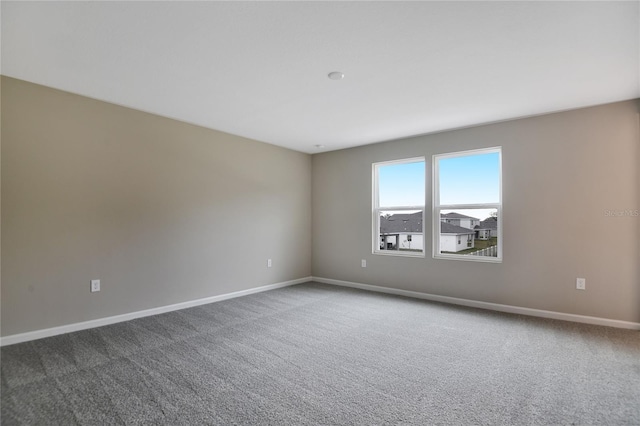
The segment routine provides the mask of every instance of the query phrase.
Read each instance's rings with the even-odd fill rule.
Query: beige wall
[[[310,275],[483,301],[640,322],[640,217],[607,217],[605,210],[640,210],[640,140],[637,102],[626,102],[372,145],[311,156],[8,78],[2,77],[2,139],[1,162],[2,191],[1,336],[84,321],[242,290]],[[502,265],[431,259],[430,246],[424,260],[371,255],[371,162],[503,145],[505,253]],[[91,278],[102,279],[102,291],[93,295],[88,291]],[[575,277],[587,277],[587,292],[575,291]],[[266,269],[266,258],[274,259],[274,267]],[[367,268],[360,268],[360,259],[368,259]]]
[[[3,336],[151,308],[309,276],[311,257],[311,156],[9,78],[2,77],[2,244],[1,332]],[[88,291],[91,278],[102,279],[102,292],[93,294]],[[273,258],[273,268],[267,269],[266,258]]]
[[[383,143],[321,154],[313,155],[313,253],[312,272],[314,276],[496,303],[636,322],[640,322],[640,217],[607,217],[604,210],[640,210],[640,140],[637,102],[631,101]],[[503,146],[503,177],[504,261],[498,264],[433,259],[429,243],[426,258],[399,258],[371,254],[371,163],[426,155],[429,163],[433,154],[494,146]],[[586,277],[587,291],[575,290],[575,277]],[[361,268],[360,259],[367,259],[367,268]],[[427,240],[431,241],[431,227],[427,225]],[[426,198],[430,206],[431,187]],[[430,224],[432,212],[428,209],[427,216]]]

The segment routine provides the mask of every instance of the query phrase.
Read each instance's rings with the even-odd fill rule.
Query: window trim
[[[401,159],[377,162],[372,163],[372,254],[376,255],[405,257],[414,258],[425,258],[427,246],[425,219],[426,215],[427,185],[428,176],[426,156]],[[425,203],[421,206],[417,205],[409,206],[399,206],[379,207],[379,184],[378,167],[383,166],[412,163],[423,162],[425,167],[424,178],[424,194],[423,199]],[[380,250],[380,211],[405,211],[408,210],[418,210],[422,211],[422,224],[423,246],[422,252],[402,252],[398,250]]]
[[[458,260],[463,261],[490,263],[502,263],[503,259],[503,236],[502,225],[504,221],[503,216],[503,201],[502,196],[503,192],[502,183],[503,179],[502,168],[502,146],[493,147],[438,154],[433,154],[432,159],[432,234],[432,251],[434,259]],[[499,178],[498,203],[454,204],[440,205],[439,164],[440,159],[454,158],[475,155],[489,154],[497,152],[498,156]],[[497,223],[498,241],[498,253],[497,258],[481,256],[473,256],[454,254],[446,254],[440,253],[440,215],[442,210],[462,210],[465,209],[496,209],[498,219]]]

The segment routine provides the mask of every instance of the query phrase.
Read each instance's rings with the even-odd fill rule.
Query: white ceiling
[[[326,151],[477,124],[640,97],[640,9],[638,1],[612,2],[119,2],[2,2],[2,74],[304,152]],[[347,76],[339,82],[326,78],[330,71],[342,71]]]

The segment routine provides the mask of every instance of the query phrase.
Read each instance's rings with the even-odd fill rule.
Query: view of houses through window
[[[437,155],[433,159],[434,175],[433,220],[433,248],[435,257],[462,258],[469,260],[500,261],[502,257],[501,242],[501,148]],[[374,207],[373,211],[374,237],[374,252],[382,254],[423,255],[427,243],[424,238],[425,163],[423,158],[374,164]]]
[[[501,148],[487,149],[439,155],[434,156],[433,208],[434,226],[434,257],[460,258],[487,261],[500,261],[502,257],[501,214],[502,209],[501,196]]]
[[[456,210],[441,210],[440,215],[440,225],[439,246],[441,254],[451,254],[498,257],[498,209],[458,209]]]
[[[404,160],[374,164],[374,209],[373,213],[374,235],[374,252],[379,253],[413,255],[423,255],[425,246],[424,237],[425,174],[425,164],[424,157]]]
[[[422,253],[424,249],[423,228],[423,210],[413,212],[397,211],[381,211],[380,222],[380,250],[388,250],[409,251]]]

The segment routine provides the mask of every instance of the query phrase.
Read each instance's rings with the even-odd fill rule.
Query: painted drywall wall
[[[313,156],[313,255],[312,270],[313,276],[467,299],[635,322],[640,322],[640,217],[633,214],[640,208],[640,147],[638,102],[630,101],[382,143]],[[500,264],[433,259],[430,243],[424,259],[372,255],[372,162],[425,156],[430,164],[432,155],[495,146],[503,146],[503,197],[504,261]],[[587,278],[587,291],[576,291],[576,277]],[[431,206],[432,187],[427,186],[427,205]],[[426,240],[431,241],[431,226],[426,226]],[[432,214],[427,206],[427,222],[431,224]],[[367,259],[367,268],[361,268],[361,259]],[[613,217],[610,211],[627,212]],[[426,173],[431,177],[431,163]]]
[[[310,276],[311,212],[311,159],[308,155],[9,78],[2,77],[2,245],[1,332],[3,336],[147,309]],[[89,293],[90,279],[101,279],[101,292]],[[267,268],[267,258],[273,259],[273,268]]]

